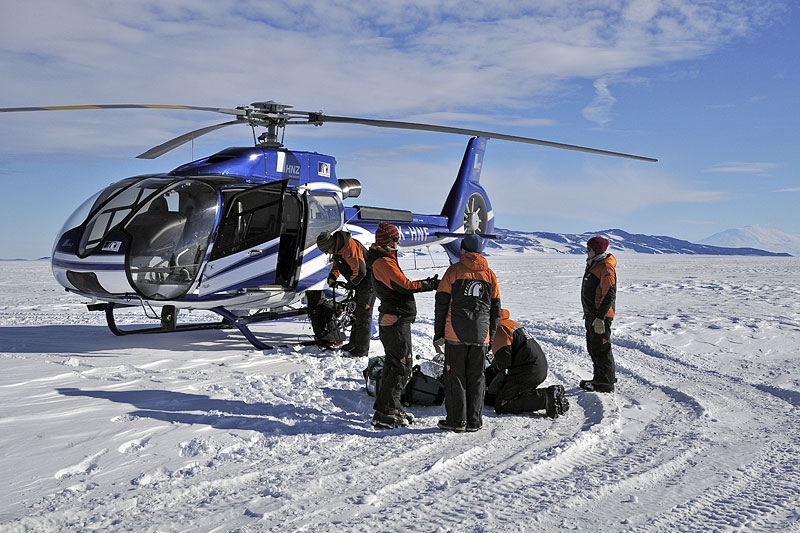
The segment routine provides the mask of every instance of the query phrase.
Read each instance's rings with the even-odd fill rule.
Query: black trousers
[[[447,342],[445,346],[445,366],[444,373],[446,421],[451,426],[467,425],[477,427],[482,426],[482,408],[485,389],[485,378],[484,374],[485,358],[488,348],[487,346],[464,345]]]
[[[398,322],[390,326],[379,326],[380,339],[384,347],[385,357],[380,389],[373,406],[376,411],[388,413],[393,409],[402,409],[401,394],[411,378],[413,358],[411,347],[411,322]]]
[[[546,379],[548,369],[546,359],[540,357],[535,364],[527,366],[504,377],[503,383],[494,401],[495,412],[502,414],[516,414],[540,410],[546,407],[545,390],[536,388]]]
[[[356,306],[354,314],[354,319],[350,335],[350,341],[353,345],[352,351],[367,353],[369,349],[370,344],[373,309],[376,298],[375,292],[370,279],[366,279],[355,289]]]
[[[611,332],[612,318],[605,317],[604,321],[605,325],[605,332],[602,334],[596,334],[592,326],[593,319],[587,318],[585,320],[587,350],[593,362],[593,377],[592,381],[603,383],[613,384],[617,381],[615,375],[615,364],[610,340]]]

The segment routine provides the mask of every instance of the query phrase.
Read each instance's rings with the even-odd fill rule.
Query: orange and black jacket
[[[464,252],[459,261],[448,268],[438,286],[435,301],[434,339],[444,338],[450,343],[473,345],[490,345],[493,339],[501,311],[499,289],[496,277],[483,256],[472,252]]]
[[[370,265],[373,283],[376,295],[380,300],[379,312],[381,316],[392,315],[397,317],[397,321],[404,322],[414,322],[417,312],[414,293],[423,291],[423,284],[419,281],[413,281],[408,279],[399,267],[396,251],[390,251],[376,245],[372,245],[367,254],[367,261]]]
[[[616,275],[615,268],[617,264],[616,258],[609,253],[605,258],[591,262],[587,266],[582,283],[581,295],[584,318],[590,319],[601,318],[613,318],[616,294]]]
[[[333,255],[333,265],[329,275],[337,278],[340,274],[347,279],[348,288],[353,288],[359,285],[366,277],[367,272],[364,246],[359,242],[351,237],[350,233],[343,231],[338,231],[334,233],[338,247],[336,251]]]
[[[527,367],[538,363],[538,359],[543,355],[539,346],[522,325],[511,319],[508,310],[502,309],[497,329],[492,344],[492,351],[494,355],[494,366],[498,371],[508,370],[509,375],[523,374],[528,371]]]

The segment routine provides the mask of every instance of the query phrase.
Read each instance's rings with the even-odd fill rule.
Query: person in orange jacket
[[[384,348],[385,356],[381,385],[373,406],[374,410],[372,425],[378,428],[389,429],[406,426],[414,422],[414,417],[403,410],[400,400],[401,394],[412,376],[413,358],[411,336],[411,324],[415,321],[417,311],[414,293],[435,290],[439,282],[438,275],[421,280],[413,281],[407,278],[398,264],[397,252],[400,235],[396,226],[382,221],[377,228],[375,236],[376,241],[367,254],[367,262],[371,271],[375,291],[381,302],[379,308],[379,335]]]
[[[593,378],[589,380],[581,380],[579,384],[582,389],[589,391],[604,392],[613,392],[616,383],[615,364],[610,340],[612,322],[615,315],[616,283],[616,258],[608,252],[609,240],[600,236],[592,236],[587,243],[587,254],[586,269],[582,280],[581,297],[586,334],[587,350],[593,362]]]
[[[438,423],[438,428],[458,432],[479,430],[482,426],[482,409],[485,387],[484,371],[486,354],[494,338],[500,314],[500,294],[496,276],[481,253],[482,241],[478,235],[469,234],[462,238],[461,246],[462,254],[458,262],[451,265],[445,273],[438,287],[435,302],[434,345],[439,351],[444,345],[444,374],[446,418]]]
[[[549,418],[555,418],[565,413],[570,408],[563,385],[552,385],[544,389],[538,389],[539,385],[545,381],[548,371],[548,364],[544,353],[537,341],[527,331],[522,325],[511,319],[509,311],[502,308],[498,326],[492,345],[493,360],[492,368],[498,375],[494,378],[501,384],[494,400],[495,412],[499,414],[516,414],[544,410]],[[492,383],[492,388],[498,386]]]
[[[355,289],[356,307],[349,342],[340,348],[353,357],[367,356],[369,350],[375,293],[367,270],[364,246],[345,231],[339,231],[332,233],[324,230],[317,238],[317,247],[323,252],[331,255],[333,264],[327,279],[328,285],[333,286],[341,274],[346,280],[346,288]]]

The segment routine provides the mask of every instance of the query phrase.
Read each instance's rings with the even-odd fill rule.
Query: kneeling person
[[[518,323],[510,319],[509,310],[502,309],[498,326],[492,345],[494,356],[493,366],[499,373],[495,379],[505,379],[494,401],[496,414],[516,414],[544,409],[548,417],[555,418],[570,409],[562,385],[553,385],[545,389],[536,388],[546,379],[548,368],[546,357],[537,341]]]

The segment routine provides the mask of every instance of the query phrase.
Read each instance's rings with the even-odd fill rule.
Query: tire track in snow
[[[544,434],[542,441],[513,445],[512,432],[494,431],[490,440],[470,444],[451,460],[437,463],[433,467],[387,486],[380,491],[382,507],[374,512],[384,515],[388,524],[392,519],[392,503],[416,497],[431,529],[446,528],[454,516],[475,516],[476,525],[480,522],[481,503],[470,496],[475,492],[489,495],[496,506],[505,500],[514,500],[521,490],[528,494],[525,498],[533,500],[531,491],[539,487],[550,493],[541,510],[547,509],[554,500],[563,501],[571,496],[578,504],[588,484],[594,484],[610,493],[636,484],[640,478],[650,478],[652,483],[683,469],[692,454],[686,451],[667,461],[654,455],[658,461],[653,468],[644,468],[635,476],[623,477],[621,467],[613,465],[615,447],[619,447],[623,419],[615,401],[609,402],[609,408],[595,395],[586,394],[579,397],[577,404],[584,410],[583,421],[573,420],[570,427],[571,434]],[[696,418],[702,411],[686,397],[669,390],[663,396],[679,407],[660,416],[677,424],[682,420],[675,413],[681,410],[686,421]],[[583,349],[563,342],[559,342],[550,348],[569,347],[565,357],[583,356]],[[516,516],[509,510],[508,524],[526,524],[531,519],[528,511]],[[510,465],[524,464],[539,455],[539,462],[528,468],[519,469]],[[645,453],[635,456],[630,453],[629,464],[642,464]],[[560,421],[566,421],[579,410],[573,408],[568,416],[554,423],[551,428],[557,428]],[[609,453],[612,464],[604,467],[607,471],[595,475],[599,465],[609,462]],[[560,483],[569,490],[557,491],[547,486]],[[598,405],[604,408],[601,414],[590,414]],[[513,421],[524,417],[502,417],[503,421]],[[533,501],[526,506],[529,511],[536,509]],[[495,456],[488,458],[486,453],[490,447]],[[621,477],[622,481],[615,481],[614,476]],[[577,471],[581,479],[574,480]],[[498,454],[507,459],[497,459]],[[551,444],[543,445],[549,439]]]
[[[688,398],[697,405],[698,424],[687,436],[699,443],[706,441],[720,441],[719,435],[724,435],[721,443],[705,444],[706,451],[693,459],[701,466],[713,465],[707,475],[716,479],[714,484],[691,471],[684,474],[683,493],[667,495],[666,501],[676,501],[670,512],[648,520],[646,529],[680,525],[687,531],[717,527],[724,529],[768,525],[786,525],[798,502],[798,490],[790,483],[785,482],[798,472],[798,414],[796,409],[789,409],[784,402],[792,403],[794,396],[778,388],[749,384],[740,378],[716,372],[701,371],[674,354],[673,348],[660,349],[638,340],[621,344],[629,347],[623,352],[621,365],[626,374],[644,379],[644,375],[652,375],[651,383],[676,398]],[[679,383],[686,392],[664,384],[665,380]],[[716,456],[728,457],[728,464],[720,464]],[[664,508],[664,497],[652,505]],[[746,430],[742,431],[742,418],[747,417]]]

